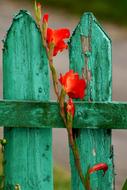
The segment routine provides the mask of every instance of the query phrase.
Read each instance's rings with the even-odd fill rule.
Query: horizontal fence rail
[[[23,127],[30,128],[28,127],[35,128],[63,128],[65,127],[59,113],[59,107],[57,102],[53,102],[31,101],[17,101],[1,100],[0,103],[0,125],[6,127]],[[100,129],[98,128],[111,129],[127,129],[127,103],[107,102],[97,103],[99,102],[93,102],[89,103],[83,102],[75,102],[76,110],[73,127],[76,128],[92,128]]]

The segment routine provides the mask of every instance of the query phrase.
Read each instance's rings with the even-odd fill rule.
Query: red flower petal
[[[47,43],[50,44],[53,40],[53,36],[54,32],[53,29],[49,28],[47,30]]]
[[[63,52],[63,50],[68,48],[68,45],[63,41],[59,41],[61,42],[58,42],[54,48],[54,51],[53,56],[56,56],[59,50],[61,52],[62,50]]]
[[[70,36],[70,32],[69,30],[65,28],[57,30],[54,30],[50,28],[48,28],[47,31],[47,43],[49,47],[51,42],[52,43],[54,44],[54,51],[53,56],[56,56],[59,51],[62,52],[63,50],[68,48],[68,45],[63,41],[65,38],[69,38]]]
[[[70,31],[67,29],[57,29],[59,30],[54,30],[54,43],[56,44],[62,40],[66,38],[69,38],[70,36]]]
[[[68,72],[67,72],[63,77],[61,73],[60,76],[59,80],[62,85],[65,86],[66,82],[66,78],[68,78],[72,73],[73,75],[73,70],[71,70]]]
[[[91,174],[95,172],[95,171],[102,170],[103,170],[104,174],[105,174],[105,173],[108,169],[108,165],[105,163],[100,163],[93,166],[93,167],[89,169],[89,173]]]
[[[86,87],[86,81],[84,79],[80,79],[78,73],[74,73],[73,70],[71,70],[65,74],[63,77],[61,74],[59,80],[61,84],[64,88],[64,89],[70,98],[78,98],[83,99],[83,98],[85,94],[84,92]]]

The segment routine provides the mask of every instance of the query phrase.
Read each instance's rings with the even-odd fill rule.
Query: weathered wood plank
[[[91,13],[85,13],[82,18],[80,22],[73,34],[70,43],[70,68],[76,70],[80,75],[84,75],[88,78],[87,94],[85,100],[89,102],[96,101],[111,101],[111,82],[112,84],[111,75],[111,42],[107,35],[104,31],[100,26],[94,17]],[[97,172],[91,176],[91,189],[106,190],[113,190],[113,180],[114,176],[113,169],[113,158],[111,142],[111,130],[107,130],[99,129],[101,130],[91,129],[82,129],[77,132],[77,142],[79,149],[82,166],[85,175],[85,173],[89,165],[91,166],[97,163],[102,162],[106,162],[109,167],[108,171],[103,178],[101,172]],[[72,184],[72,190],[83,190],[81,182],[76,172],[73,156],[71,153],[71,162]],[[96,123],[98,118],[94,118],[93,123]],[[101,111],[100,113],[100,119],[101,117]]]
[[[13,18],[13,23],[9,31],[4,45],[3,60],[3,81],[4,85],[3,90],[3,94],[5,99],[14,100],[12,99],[49,101],[49,87],[48,66],[46,54],[44,49],[42,46],[42,42],[40,33],[34,21],[30,15],[25,11],[21,11]],[[15,128],[6,128],[4,132],[5,137],[7,140],[7,144],[5,150],[5,158],[6,162],[5,169],[5,189],[12,190],[16,184],[19,184],[22,190],[48,190],[53,190],[52,161],[52,146],[51,129]],[[17,117],[17,119],[21,116],[21,112]]]
[[[59,113],[59,108],[58,103],[54,102],[26,101],[10,101],[6,100],[4,101],[0,101],[0,125],[6,127],[24,127],[29,128],[27,127],[38,128],[63,128],[65,127]],[[127,103],[117,102],[110,102],[112,103],[104,102],[100,103],[96,102],[86,103],[88,102],[79,102],[75,101],[76,110],[74,119],[74,123],[73,127],[76,128],[82,128],[113,129],[127,129]]]

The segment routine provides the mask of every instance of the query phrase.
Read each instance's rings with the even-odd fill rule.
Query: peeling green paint
[[[23,101],[13,101],[3,100],[5,101],[0,101],[0,126],[9,127],[15,127],[19,128],[23,127],[27,128],[31,127],[32,128],[65,128],[63,121],[60,116],[59,110],[59,106],[57,102],[53,102]],[[75,105],[76,109],[75,114],[73,128],[77,128],[104,129],[127,129],[127,103],[117,102],[99,102],[101,103],[95,102],[88,103],[86,102],[82,101],[77,102],[76,100]]]
[[[46,54],[42,44],[41,36],[38,28],[31,16],[25,11],[20,11],[14,18],[11,26],[9,30],[4,44],[3,57],[3,98],[10,100],[26,100],[49,101],[49,81],[48,66]],[[19,184],[22,190],[32,190],[53,189],[52,160],[52,135],[51,129],[15,128],[6,128],[4,131],[4,135],[8,142],[5,149],[5,158],[6,162],[5,169],[5,190],[14,190],[15,185]],[[17,118],[21,116],[17,114]],[[48,145],[48,149],[46,148]],[[44,157],[41,155],[45,155]]]
[[[49,102],[49,81],[48,64],[45,50],[42,46],[41,34],[35,22],[31,16],[27,11],[22,10],[13,18],[13,22],[7,33],[3,49],[3,93],[4,101],[0,101],[0,125],[5,125],[4,134],[7,140],[7,144],[5,148],[5,157],[6,161],[5,170],[5,189],[10,190],[14,190],[15,185],[19,184],[22,190],[53,190],[52,153],[52,135],[51,128],[56,127],[65,127],[59,113],[58,103],[54,102]],[[111,129],[127,129],[127,103],[121,103],[111,102],[112,94],[112,71],[111,48],[111,41],[92,13],[85,13],[73,33],[69,42],[70,58],[70,68],[75,70],[82,76],[87,78],[87,90],[84,102],[76,101],[76,111],[74,121],[74,128],[79,128],[76,138],[78,144],[83,171],[85,173],[88,167],[100,162],[106,162],[109,167],[108,171],[103,178],[101,171],[92,174],[91,179],[92,190],[108,190],[114,190],[113,149],[111,142]],[[70,156],[72,179],[72,190],[84,190],[76,171],[72,154],[70,152]]]
[[[81,20],[74,32],[71,39],[69,44],[70,48],[70,68],[76,70],[82,77],[82,71],[84,71],[86,75],[87,81],[87,90],[86,94],[85,101],[91,102],[98,101],[111,101],[112,88],[111,83],[112,85],[112,80],[111,73],[112,75],[111,62],[111,42],[107,35],[98,23],[92,13],[85,13],[81,19]],[[89,165],[91,166],[97,163],[101,162],[105,162],[108,164],[109,168],[108,172],[106,173],[105,177],[102,177],[102,173],[98,172],[91,176],[91,188],[94,190],[108,190],[113,190],[113,182],[114,178],[113,167],[113,155],[111,149],[111,130],[107,130],[99,129],[101,130],[91,129],[80,129],[80,136],[78,136],[77,141],[79,149],[82,166],[85,175],[85,173]],[[71,156],[70,163],[71,161],[72,184],[72,190],[83,190],[83,187],[79,178],[76,170],[72,154],[71,152]],[[82,36],[85,40],[83,45]],[[89,56],[86,54],[89,50]],[[97,121],[93,119],[93,123]],[[84,46],[85,48],[85,53],[84,51]]]

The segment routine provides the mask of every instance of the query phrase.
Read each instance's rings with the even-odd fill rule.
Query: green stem
[[[68,124],[67,127],[68,135],[69,143],[71,147],[74,157],[75,165],[79,176],[83,185],[84,189],[88,190],[90,189],[87,189],[86,185],[85,180],[81,166],[81,164],[79,154],[78,148],[76,142],[73,137],[72,124]]]
[[[60,96],[60,100],[59,98],[60,102],[59,100],[60,108],[60,112],[61,116],[63,119],[65,126],[67,125],[66,117],[65,112],[65,107],[64,102],[65,104],[65,99],[66,93],[63,88],[62,88]]]
[[[52,74],[53,84],[55,93],[57,97],[58,103],[60,98],[59,96],[58,83],[58,79],[56,70],[53,64],[53,63],[52,59],[51,62],[49,59],[49,62],[50,70]]]
[[[73,153],[74,157],[74,159],[77,171],[82,183],[84,187],[84,189],[89,190],[91,189],[88,189],[85,181],[85,176],[84,178],[83,172],[81,166],[79,153],[78,148],[76,142],[73,137],[72,124],[73,120],[69,120],[69,117],[67,117],[68,119],[67,121],[65,114],[65,110],[64,106],[66,93],[64,90],[64,89],[61,90],[60,101],[60,110],[61,116],[63,119],[68,133],[68,137],[69,143]]]
[[[49,63],[50,70],[52,74],[52,78],[53,82],[54,90],[57,97],[58,103],[59,101],[60,96],[59,98],[58,82],[58,79],[56,70],[53,64],[53,57],[52,52],[54,48],[52,46],[52,49],[49,49],[47,45],[46,40],[43,35],[43,30],[40,28],[41,31],[42,41],[43,44],[45,49],[46,49],[46,52]]]
[[[59,97],[58,83],[58,79],[56,70],[53,64],[53,54],[52,56],[53,51],[51,50],[54,48],[48,48],[46,41],[47,40],[43,37],[43,33],[41,29],[42,40],[44,47],[45,47],[47,56],[49,61],[49,65],[52,75],[54,90],[57,97],[57,99],[60,105],[60,111],[61,117],[62,117],[64,122],[67,129],[69,142],[71,148],[74,156],[75,163],[77,170],[79,176],[84,187],[84,189],[89,190],[86,185],[85,180],[81,166],[79,154],[78,148],[76,144],[76,142],[73,137],[72,124],[72,122],[70,123],[67,121],[65,112],[65,108],[64,106],[66,93],[65,93],[64,89],[61,90],[61,94]]]

